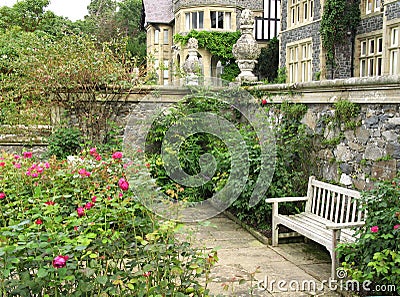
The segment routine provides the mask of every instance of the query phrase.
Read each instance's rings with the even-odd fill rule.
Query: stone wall
[[[374,15],[370,17],[364,18],[361,21],[357,29],[357,34],[361,34],[373,32],[378,30],[382,30],[383,26],[383,21],[382,14],[377,14],[379,15]]]
[[[389,179],[394,177],[400,170],[400,76],[389,77],[339,80],[314,82],[291,85],[268,85],[256,87],[258,89],[268,93],[268,102],[278,104],[285,100],[293,102],[306,104],[308,109],[303,119],[313,140],[314,170],[319,178],[362,190],[370,188],[373,184],[374,179]],[[335,123],[335,102],[340,100],[347,100],[359,106],[359,114],[351,120],[355,125],[347,125],[343,122]]]
[[[311,37],[312,37],[312,45],[313,49],[312,58],[312,76],[315,80],[315,74],[321,71],[321,64],[320,57],[322,45],[319,31],[320,26],[320,22],[315,22],[308,25],[302,26],[295,29],[286,31],[281,33],[280,42],[280,67],[287,67],[286,62],[286,48],[287,44]]]
[[[398,1],[393,1],[395,2],[388,3],[386,4],[385,2],[386,10],[385,15],[387,16],[387,20],[389,21],[393,19],[400,18],[400,2]]]
[[[269,103],[279,104],[285,100],[306,105],[308,110],[303,119],[313,140],[313,153],[315,157],[314,170],[319,178],[361,190],[369,188],[376,178],[386,179],[391,178],[400,170],[400,76],[391,76],[390,77],[319,81],[306,83],[271,85],[261,85],[249,88],[264,92]],[[125,127],[130,119],[128,127],[132,138],[125,141],[131,141],[145,137],[146,127],[140,125],[144,121],[148,121],[150,116],[158,115],[164,107],[169,107],[177,102],[187,94],[187,90],[179,87],[157,87],[147,86],[137,90],[130,95],[121,109],[118,116],[118,124]],[[358,115],[351,120],[357,124],[349,128],[345,123],[338,123],[334,121],[336,111],[334,103],[344,98],[360,107]],[[22,144],[8,142],[7,150],[21,152],[24,148]],[[38,144],[35,149],[39,152],[45,149],[44,143]],[[25,143],[27,150],[32,147]]]

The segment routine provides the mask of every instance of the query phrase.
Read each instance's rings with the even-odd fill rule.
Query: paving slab
[[[305,243],[294,243],[280,244],[277,248],[262,243],[239,225],[221,214],[202,223],[186,223],[184,229],[189,235],[195,245],[208,249],[216,248],[219,260],[212,269],[207,284],[211,296],[219,297],[226,296],[246,297],[250,296],[263,297],[269,297],[273,296],[280,297],[322,296],[331,297],[341,296],[338,292],[330,291],[328,287],[323,285],[320,281],[328,280],[330,273],[330,257],[326,250],[317,244]]]

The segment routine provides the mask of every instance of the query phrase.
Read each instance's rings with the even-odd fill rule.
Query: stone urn
[[[186,81],[187,85],[198,85],[198,74],[200,67],[199,59],[197,49],[198,51],[198,43],[197,39],[193,38],[190,38],[187,45],[188,49],[188,57],[184,63],[182,67],[184,72],[186,73]]]
[[[241,36],[233,47],[232,53],[236,59],[236,62],[241,72],[236,79],[239,82],[249,81],[249,82],[257,80],[257,77],[252,72],[257,62],[257,59],[260,54],[260,49],[256,41],[253,36],[254,22],[254,15],[251,10],[246,9],[242,11],[240,19],[240,26]]]

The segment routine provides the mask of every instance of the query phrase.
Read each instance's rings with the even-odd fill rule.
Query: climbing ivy
[[[186,45],[189,39],[193,37],[197,39],[199,48],[203,48],[209,51],[212,55],[217,57],[221,62],[224,67],[224,71],[220,78],[229,81],[233,81],[238,75],[240,71],[235,61],[235,59],[232,53],[232,46],[236,43],[240,36],[240,31],[232,32],[220,32],[200,31],[192,30],[186,35],[176,34],[174,37],[174,41],[183,45]]]
[[[212,55],[217,56],[221,61],[221,62],[225,63],[234,58],[232,51],[232,46],[236,43],[240,36],[240,31],[232,32],[219,32],[201,31],[191,30],[188,34],[184,35],[178,34],[174,35],[174,41],[183,45],[186,45],[189,39],[193,37],[197,39],[199,48],[204,48],[209,51]]]
[[[324,11],[322,16],[320,32],[322,39],[322,44],[326,52],[327,63],[334,67],[335,59],[335,46],[341,44],[345,39],[347,32],[351,32],[353,37],[361,20],[360,13],[360,0],[326,0],[324,6]]]

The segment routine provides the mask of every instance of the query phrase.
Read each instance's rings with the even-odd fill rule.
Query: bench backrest
[[[317,180],[312,175],[309,179],[307,195],[308,199],[306,203],[306,212],[310,212],[334,223],[342,223],[359,222],[364,220],[364,214],[360,209],[359,204],[360,192],[323,182]]]

